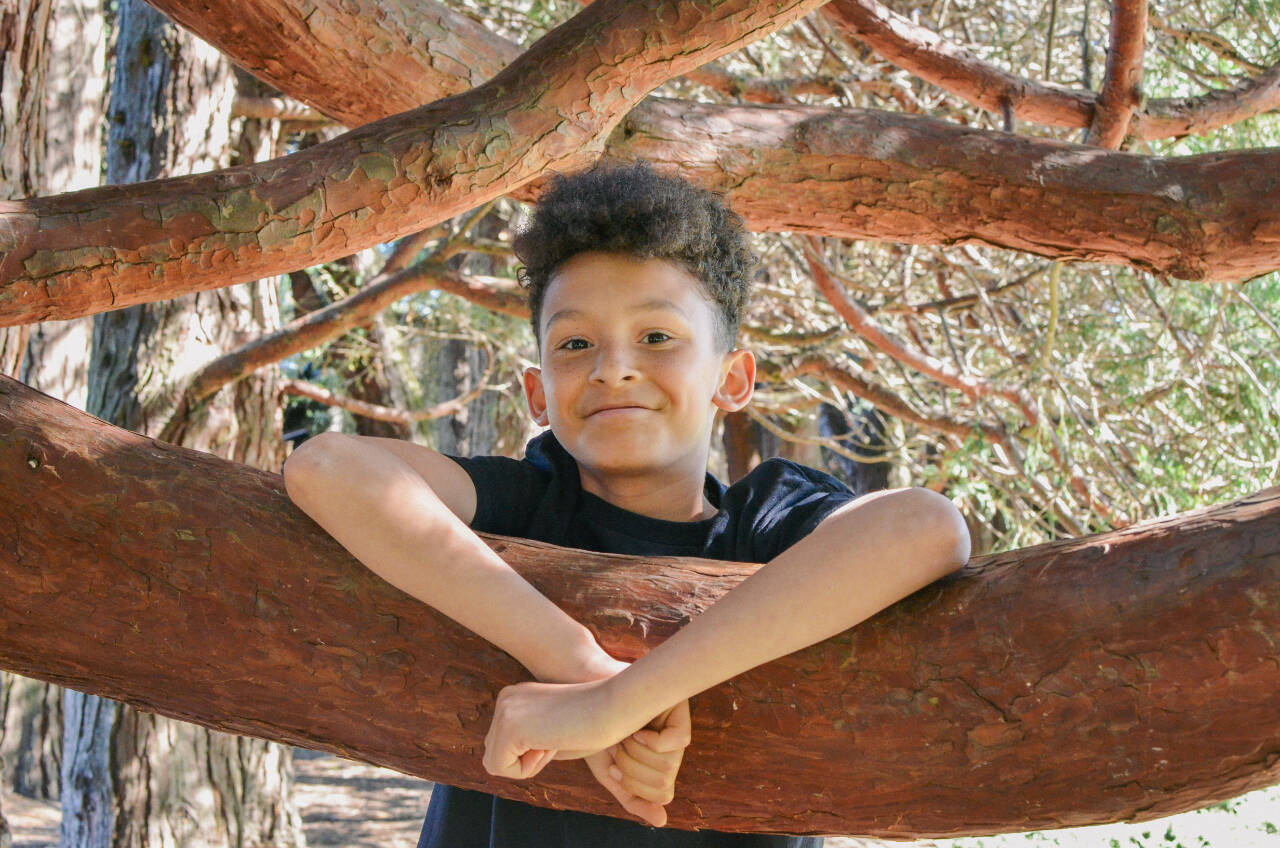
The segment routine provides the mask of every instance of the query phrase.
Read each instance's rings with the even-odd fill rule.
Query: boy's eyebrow
[[[688,317],[682,308],[674,302],[666,299],[652,299],[637,305],[637,311],[671,310],[684,317]],[[581,310],[566,308],[553,313],[546,321],[545,327],[549,329],[556,320],[579,317],[585,315]]]

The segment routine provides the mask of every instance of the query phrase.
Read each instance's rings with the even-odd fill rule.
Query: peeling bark
[[[1280,187],[1280,150],[1269,149],[1168,158],[1113,153],[1071,144],[974,130],[918,116],[813,107],[718,106],[651,99],[627,116],[611,138],[611,149],[625,158],[644,158],[724,194],[752,228],[932,244],[979,243],[1052,257],[1116,263],[1191,280],[1243,280],[1280,268],[1280,208],[1266,200]],[[43,278],[23,277],[0,287],[0,324],[74,316],[209,288],[309,265],[356,246],[385,241],[427,222],[419,217],[427,207],[431,221],[451,216],[469,203],[515,186],[511,170],[478,195],[456,185],[477,172],[452,173],[435,206],[389,170],[384,182],[363,170],[392,160],[372,153],[340,180],[321,179],[287,211],[260,215],[260,231],[235,232],[236,220],[254,221],[258,206],[284,203],[285,186],[310,166],[299,158],[321,149],[340,158],[339,148],[363,144],[354,132],[335,143],[253,167],[265,173],[279,167],[281,176],[218,194],[227,205],[169,219],[170,230],[149,223],[139,238],[186,245],[176,258],[153,257],[113,276],[111,265],[84,265]],[[235,168],[209,175],[98,190],[33,201],[51,207],[81,197],[101,201],[99,233],[122,242],[133,237],[116,229],[132,208],[145,218],[158,190],[167,196],[224,180],[240,183],[251,171]],[[306,204],[325,198],[323,216],[344,203],[354,208],[327,223],[299,229],[299,220],[318,221]],[[181,229],[199,218],[204,235],[186,243]],[[77,226],[48,231],[83,241]],[[268,251],[257,240],[281,237]],[[15,268],[21,264],[15,251],[4,260]],[[141,259],[144,255],[117,247],[111,250]],[[68,258],[79,250],[52,251]],[[173,203],[199,205],[189,197]]]
[[[694,698],[695,729],[671,815],[673,825],[762,832],[857,833],[901,838],[986,833],[1153,818],[1208,804],[1280,780],[1280,715],[1273,706],[1280,679],[1280,488],[1241,501],[1103,534],[977,559],[961,575],[927,588],[851,631],[745,674]],[[288,502],[277,476],[113,428],[11,381],[0,379],[0,512],[24,518],[0,527],[0,666],[216,727],[300,744],[533,803],[612,813],[584,768],[555,763],[530,783],[490,779],[479,756],[494,696],[523,675],[514,661],[366,571]],[[563,552],[550,546],[491,537],[490,544],[553,601],[590,627],[612,654],[635,659],[757,568],[742,564]]]
[[[726,196],[753,230],[776,230],[926,244],[980,243],[1053,257],[1113,263],[1192,280],[1242,280],[1280,268],[1280,208],[1266,200],[1280,188],[1280,149],[1268,149],[1165,158],[1110,152],[1062,142],[975,130],[928,118],[870,110],[693,104],[652,98],[628,115],[612,136],[610,149],[628,158],[644,158]]]
[[[418,230],[502,195],[550,169],[570,169],[591,161],[612,126],[654,86],[779,28],[821,4],[819,0],[631,3],[620,0],[600,0],[548,35],[488,84],[358,129],[282,159],[200,175],[0,204],[0,325],[93,313],[224,286],[327,261]]]

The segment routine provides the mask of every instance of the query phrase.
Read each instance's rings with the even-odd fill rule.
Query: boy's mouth
[[[596,409],[589,413],[587,417],[591,417],[605,413],[610,413],[628,411],[647,410],[649,408],[634,404],[616,404],[603,406]]]

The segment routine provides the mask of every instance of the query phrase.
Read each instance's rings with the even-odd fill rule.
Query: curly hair
[[[751,275],[759,260],[748,245],[742,219],[728,208],[719,196],[679,178],[659,176],[646,162],[629,165],[598,164],[591,169],[568,175],[556,175],[540,198],[531,222],[513,240],[514,253],[524,264],[519,279],[528,292],[534,335],[540,341],[539,323],[546,290],[557,268],[576,254],[595,251],[626,254],[642,259],[661,258],[678,263],[699,280],[717,318],[717,345],[723,352],[732,349],[750,293]]]

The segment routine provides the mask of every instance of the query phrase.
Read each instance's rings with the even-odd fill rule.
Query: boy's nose
[[[637,375],[634,365],[624,352],[615,347],[600,346],[591,375],[591,381],[602,383],[606,385],[635,379]]]

